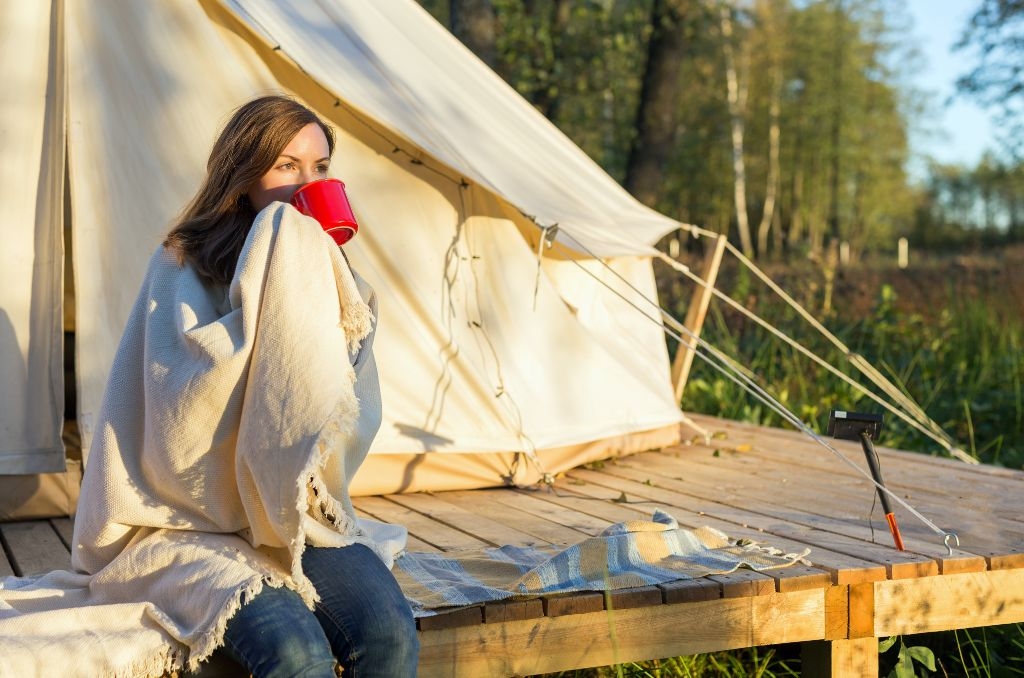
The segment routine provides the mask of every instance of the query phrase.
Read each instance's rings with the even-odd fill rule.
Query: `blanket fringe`
[[[147,657],[139,659],[126,666],[117,668],[112,675],[113,678],[158,678],[170,674],[174,677],[182,667],[181,652],[169,647],[165,647]]]
[[[192,648],[188,655],[187,667],[190,672],[198,672],[200,663],[209,658],[218,648],[222,646],[227,624],[241,608],[244,600],[250,600],[259,594],[266,584],[278,589],[284,583],[281,578],[267,573],[254,579],[244,586],[238,588],[232,597],[231,601],[218,615],[211,627],[204,632]]]

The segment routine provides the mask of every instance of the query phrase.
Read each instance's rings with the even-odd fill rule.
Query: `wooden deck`
[[[617,592],[572,594],[468,608],[421,620],[421,676],[513,676],[767,644],[803,642],[804,676],[877,676],[877,637],[1024,621],[1024,473],[880,449],[882,470],[888,486],[938,525],[959,534],[961,547],[950,556],[940,537],[900,507],[896,510],[908,551],[896,551],[869,482],[802,435],[695,415],[694,422],[716,435],[708,446],[695,430],[686,429],[692,443],[575,470],[558,479],[553,489],[502,489],[358,498],[355,503],[363,515],[408,526],[411,550],[453,551],[505,544],[572,544],[624,519],[649,518],[656,507],[674,515],[682,526],[710,525],[734,537],[745,537],[789,551],[811,547],[811,564],[762,574],[749,571]],[[5,554],[0,557],[0,574],[28,573],[69,566],[69,519],[0,524]],[[839,443],[850,459],[864,465],[859,445]]]

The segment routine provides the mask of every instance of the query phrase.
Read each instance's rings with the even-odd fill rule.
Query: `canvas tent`
[[[411,0],[162,0],[53,2],[0,3],[0,173],[3,245],[0,249],[0,471],[28,484],[64,467],[61,435],[63,388],[77,388],[77,418],[86,457],[109,366],[147,261],[177,213],[199,185],[212,138],[236,106],[260,93],[287,92],[306,102],[337,127],[338,143],[330,173],[346,181],[362,231],[345,249],[354,265],[378,292],[381,310],[377,344],[385,409],[383,425],[354,489],[358,493],[488,486],[511,480],[527,482],[595,458],[666,445],[678,439],[679,412],[669,381],[669,363],[661,329],[603,286],[610,285],[635,302],[657,294],[650,259],[652,243],[679,224],[641,205]],[[63,384],[61,354],[64,254],[72,271],[77,384]],[[70,232],[70,252],[64,253],[64,228]]]

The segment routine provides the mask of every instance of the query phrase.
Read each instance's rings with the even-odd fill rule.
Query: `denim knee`
[[[415,667],[418,661],[419,641],[414,619],[408,605],[402,601],[403,605],[383,605],[379,612],[377,623],[368,625],[363,641],[365,647],[381,648],[389,657],[389,662],[394,666],[403,666],[411,668],[405,675],[415,675]]]
[[[253,667],[252,671],[254,676],[298,678],[326,678],[335,676],[336,661],[327,644],[322,640],[303,633],[297,633],[277,640],[273,656],[268,658],[260,665]]]
[[[258,596],[247,602],[229,622],[224,637],[224,652],[258,678],[333,677],[336,663],[329,643],[314,614],[306,608],[298,594],[287,589],[266,587]]]
[[[316,608],[317,616],[334,651],[347,673],[355,678],[386,677],[390,678],[415,676],[418,660],[419,644],[412,612],[393,575],[370,549],[360,544],[339,548],[308,548],[303,558],[304,567],[322,597]]]

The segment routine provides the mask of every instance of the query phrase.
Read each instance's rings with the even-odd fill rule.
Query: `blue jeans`
[[[357,544],[340,548],[307,547],[302,558],[304,571],[321,597],[313,613],[306,607],[297,593],[285,588],[266,587],[229,621],[224,638],[224,652],[257,678],[298,677],[334,677],[336,660],[341,663],[346,678],[404,678],[416,675],[419,645],[412,612],[394,577],[377,556],[367,546]]]

